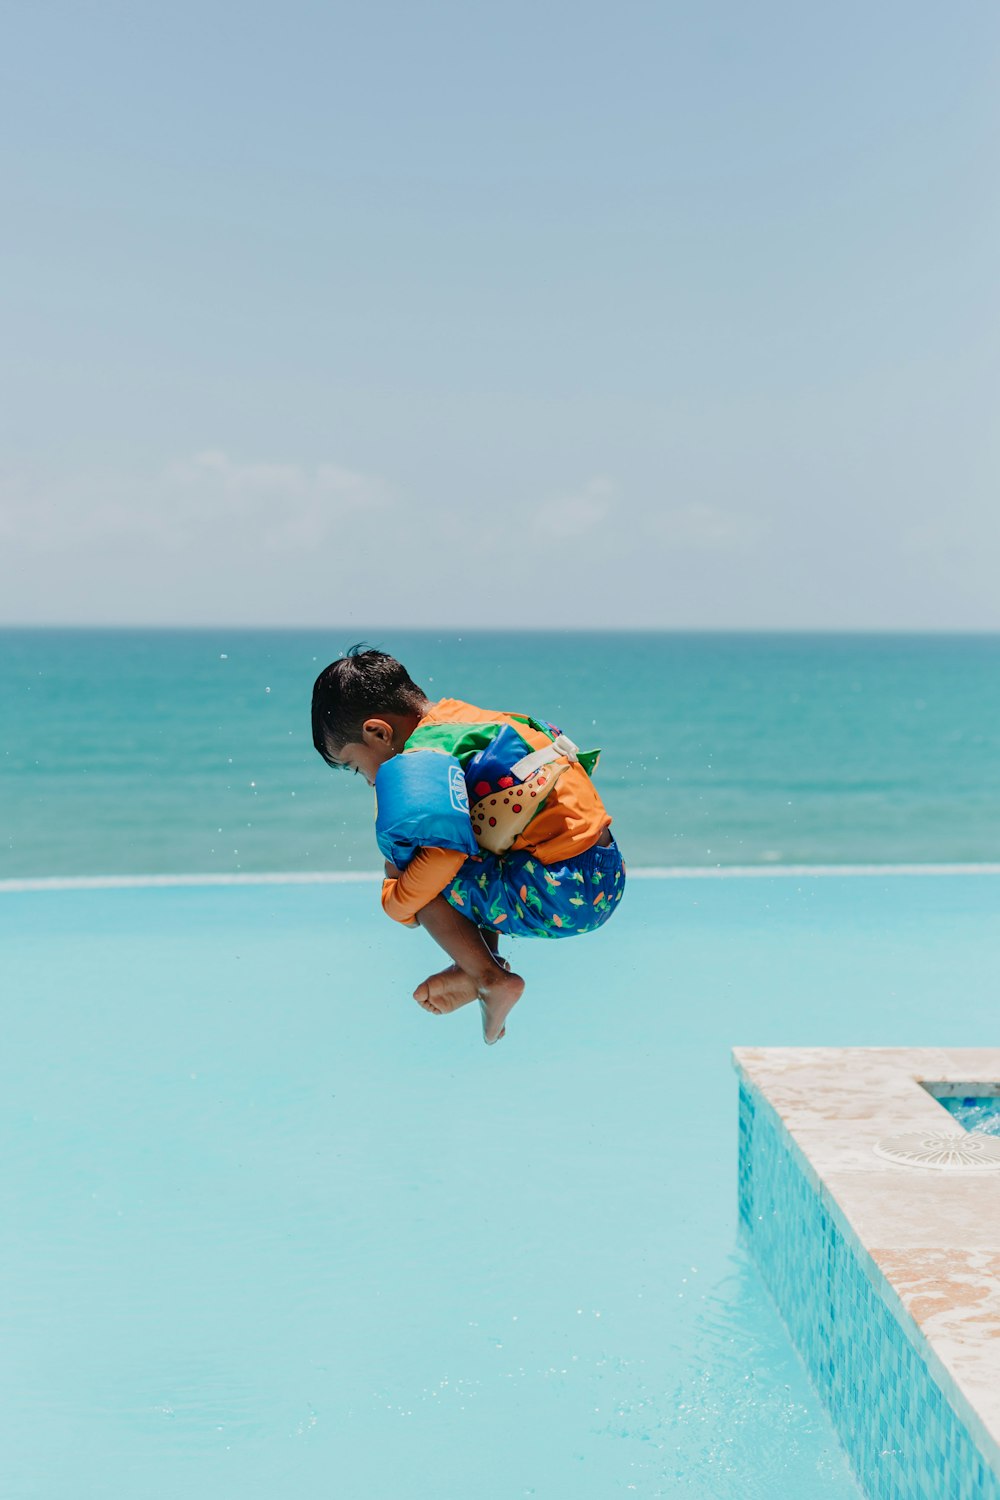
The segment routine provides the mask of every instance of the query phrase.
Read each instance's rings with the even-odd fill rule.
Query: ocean
[[[184,630],[10,629],[0,631],[0,878],[376,870],[372,791],[360,780],[329,770],[312,749],[309,715],[312,681],[319,670],[358,638],[398,655],[430,697],[453,696],[554,720],[583,747],[604,750],[596,779],[631,867],[695,867],[984,863],[1000,860],[1000,636],[608,632],[580,633],[215,628]]]

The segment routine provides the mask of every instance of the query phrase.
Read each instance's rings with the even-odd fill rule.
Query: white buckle
[[[577,762],[578,746],[564,734],[560,734],[549,744],[524,756],[511,767],[511,772],[519,781],[523,781],[541,766],[559,758],[565,758],[573,763]]]

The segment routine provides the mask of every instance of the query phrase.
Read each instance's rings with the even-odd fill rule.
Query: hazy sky
[[[0,65],[3,182],[0,507],[0,621],[13,622],[504,624],[1000,628],[1000,12],[989,3],[853,3],[460,3],[38,3],[8,9]]]

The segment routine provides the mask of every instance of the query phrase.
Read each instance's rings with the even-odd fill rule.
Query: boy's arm
[[[465,862],[467,856],[462,852],[437,848],[420,849],[404,872],[383,880],[382,905],[387,914],[395,920],[409,926],[415,925],[416,913],[436,897],[449,885]]]

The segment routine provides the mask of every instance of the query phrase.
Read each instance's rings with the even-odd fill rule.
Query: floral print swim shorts
[[[561,938],[593,931],[605,923],[619,904],[625,887],[625,866],[617,844],[597,845],[560,864],[544,864],[533,854],[517,850],[498,856],[487,853],[468,859],[450,885],[442,893],[451,906],[481,927],[514,936]]]

